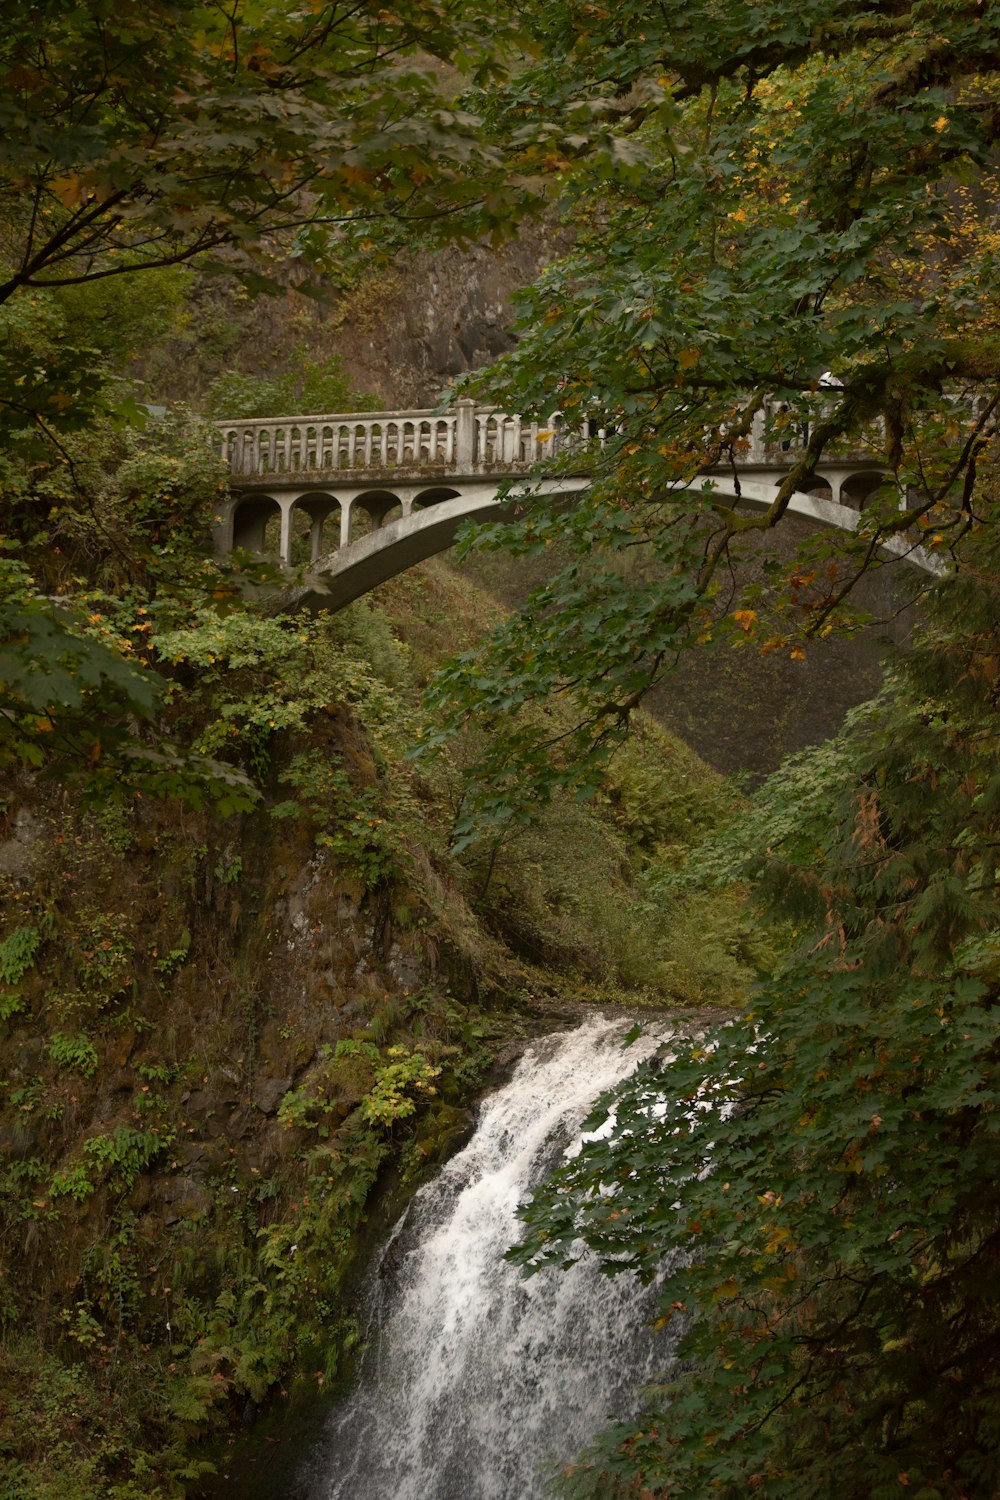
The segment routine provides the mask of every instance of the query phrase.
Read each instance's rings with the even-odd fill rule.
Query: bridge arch
[[[412,510],[422,510],[447,500],[459,498],[461,491],[453,487],[437,485],[421,491],[414,496],[412,503]]]
[[[282,511],[280,502],[269,494],[253,493],[238,498],[231,508],[229,517],[230,543],[233,547],[263,554],[267,549],[267,533],[269,525],[275,522],[280,526]]]
[[[346,517],[344,535],[347,539],[342,545],[355,542],[365,533],[380,529],[395,519],[406,515],[408,508],[405,496],[390,488],[375,488],[361,492],[345,502]],[[354,519],[360,514],[367,521],[367,525]]]
[[[841,487],[841,499],[843,503],[861,512],[872,496],[886,481],[886,472],[882,470],[867,470],[850,475],[844,481]]]
[[[314,490],[298,496],[291,503],[291,545],[288,560],[294,563],[297,559],[295,542],[302,537],[301,532],[296,536],[298,518],[304,514],[309,523],[307,536],[309,564],[314,564],[327,548],[323,544],[329,539],[325,535],[327,524],[331,517],[335,517],[339,545],[341,502],[336,496],[324,490]]]
[[[302,606],[338,609],[383,582],[451,546],[462,523],[475,520],[512,521],[522,516],[536,498],[557,498],[569,501],[590,483],[585,477],[568,477],[522,485],[504,494],[496,483],[464,486],[460,493],[402,517],[317,560],[310,579],[294,596]],[[785,512],[815,527],[854,532],[862,523],[862,517],[852,506],[820,495],[795,492]],[[779,486],[717,476],[708,481],[716,497],[737,509],[760,513],[771,508]],[[905,537],[888,538],[881,549],[930,573],[942,572],[941,563]],[[689,489],[692,496],[703,493],[703,480]]]

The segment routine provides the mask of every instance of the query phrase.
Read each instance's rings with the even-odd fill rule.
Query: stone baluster
[[[521,431],[521,417],[514,415],[503,420],[503,458],[505,462],[516,462],[520,457]]]

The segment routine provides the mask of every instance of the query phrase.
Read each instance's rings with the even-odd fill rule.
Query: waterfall
[[[547,1270],[527,1280],[501,1257],[518,1235],[517,1206],[573,1144],[597,1096],[651,1055],[670,1034],[664,1026],[625,1048],[623,1020],[595,1016],[573,1032],[548,1037],[530,1046],[509,1083],[485,1100],[473,1139],[418,1193],[394,1230],[372,1277],[368,1349],[355,1391],[332,1416],[320,1445],[297,1483],[296,1494],[309,1500],[531,1500],[544,1494],[544,1475],[573,1456],[611,1417],[634,1410],[636,1387],[653,1378],[670,1357],[665,1335],[650,1332],[652,1294],[629,1273],[607,1279],[588,1256],[568,1271]]]

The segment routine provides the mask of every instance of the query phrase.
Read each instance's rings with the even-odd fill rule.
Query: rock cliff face
[[[468,371],[481,368],[512,347],[513,294],[528,283],[558,251],[562,241],[557,231],[537,228],[497,251],[480,248],[448,251],[411,260],[386,282],[375,308],[362,297],[348,297],[342,305],[338,349],[349,373],[358,387],[375,391],[388,405],[407,407],[433,404],[452,379]]]
[[[505,989],[505,960],[428,846],[412,841],[393,880],[371,882],[358,867],[317,842],[308,817],[270,817],[271,796],[257,812],[226,821],[169,804],[139,801],[91,815],[67,795],[25,778],[7,785],[0,868],[5,923],[0,951],[0,1256],[6,1290],[0,1365],[0,1448],[20,1467],[28,1496],[36,1465],[49,1471],[64,1500],[133,1493],[130,1476],[147,1473],[146,1494],[175,1496],[194,1481],[189,1441],[252,1411],[309,1351],[312,1390],[333,1379],[355,1335],[341,1287],[356,1253],[377,1184],[416,1184],[467,1125],[465,1098],[490,1058],[490,1042],[519,1028],[515,1015],[492,1019],[482,1006]],[[348,713],[333,706],[312,732],[313,747],[350,773],[359,797],[379,797],[380,776],[369,742]],[[69,1379],[79,1388],[79,1402],[64,1409],[57,1394]]]

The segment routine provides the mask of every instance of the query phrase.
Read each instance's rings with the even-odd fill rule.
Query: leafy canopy
[[[808,3],[627,4],[535,5],[540,58],[483,106],[509,152],[546,149],[566,193],[575,245],[524,296],[518,348],[475,385],[503,408],[606,429],[603,446],[591,443],[592,487],[570,510],[531,508],[513,545],[532,551],[563,541],[572,560],[485,649],[441,678],[432,707],[444,733],[471,711],[509,717],[520,706],[570,694],[580,707],[577,728],[553,727],[544,711],[519,719],[514,745],[542,784],[571,779],[620,740],[634,705],[685,647],[736,637],[794,656],[843,618],[858,574],[886,564],[879,543],[897,536],[948,557],[970,526],[977,456],[996,423],[1000,329],[997,321],[996,144],[1000,121],[1000,20],[994,7],[944,0],[918,4]],[[815,536],[793,563],[771,559],[767,585],[746,593],[731,572],[747,545],[782,523],[791,493],[816,487],[826,460],[858,448],[883,460],[886,481],[866,501],[855,542]],[[708,471],[736,464],[764,414],[766,439],[794,460],[765,514],[722,500],[703,483]],[[516,801],[510,752],[500,744],[481,764],[481,811],[506,817]]]
[[[263,236],[333,224],[359,212],[374,217],[455,210],[481,195],[474,181],[463,182],[466,162],[486,159],[470,128],[472,120],[454,111],[430,60],[442,57],[473,72],[492,66],[480,39],[484,17],[475,6],[429,5],[410,0],[392,10],[327,2],[300,7],[283,0],[245,0],[228,7],[166,0],[33,3],[11,0],[0,45],[0,219],[6,230],[7,265],[0,301],[23,287],[50,287],[121,275],[233,246],[264,254]],[[318,246],[308,235],[298,248],[307,254]]]
[[[878,544],[895,536],[936,551],[949,571],[927,598],[927,627],[874,707],[856,715],[836,744],[803,757],[767,786],[748,818],[689,867],[687,885],[752,878],[765,911],[797,930],[794,951],[762,979],[746,1011],[627,1086],[593,1115],[596,1138],[528,1205],[521,1264],[566,1263],[590,1245],[612,1273],[665,1274],[661,1319],[684,1329],[679,1355],[636,1419],[615,1428],[559,1480],[567,1497],[884,1497],[984,1500],[1000,1491],[1000,1334],[995,1297],[1000,1228],[997,1188],[1000,748],[997,709],[1000,554],[996,470],[984,462],[1000,403],[996,224],[1000,14],[968,0],[886,3],[634,3],[534,7],[540,59],[493,99],[492,126],[511,151],[546,145],[569,198],[575,245],[525,296],[519,347],[476,387],[505,408],[605,427],[588,455],[595,482],[572,510],[532,508],[512,545],[541,552],[559,539],[571,560],[483,650],[456,661],[434,690],[438,734],[481,713],[500,732],[479,763],[479,793],[459,832],[532,811],[519,783],[527,767],[535,797],[567,782],[592,782],[644,692],[689,647],[740,641],[796,655],[844,618],[855,578],[883,562]],[[887,478],[866,500],[856,539],[812,538],[792,562],[767,545],[794,491],[814,488],[828,459],[857,448],[879,455]],[[720,500],[702,481],[738,458],[763,411],[767,438],[793,460],[765,515]],[[735,568],[749,534],[765,546],[765,583],[747,593]],[[651,874],[650,900],[670,901],[679,877]]]
[[[796,923],[796,948],[758,988],[746,1013],[693,1042],[682,1041],[660,1072],[641,1074],[595,1112],[590,1127],[612,1120],[526,1208],[527,1236],[513,1258],[531,1265],[575,1259],[583,1242],[600,1253],[609,1274],[667,1272],[661,1295],[662,1323],[682,1323],[678,1359],[635,1422],[622,1425],[562,1478],[569,1496],[873,1497],[913,1493],[931,1500],[984,1500],[1000,1487],[1000,1326],[995,1295],[1000,1253],[1000,1200],[996,1169],[1000,1107],[1000,905],[996,859],[1000,809],[1000,723],[997,712],[1000,604],[1000,555],[994,530],[981,529],[968,567],[937,588],[928,630],[900,662],[879,711],[857,717],[835,747],[807,753],[759,793],[749,828],[742,822],[686,875],[691,882],[753,876],[766,912]]]

